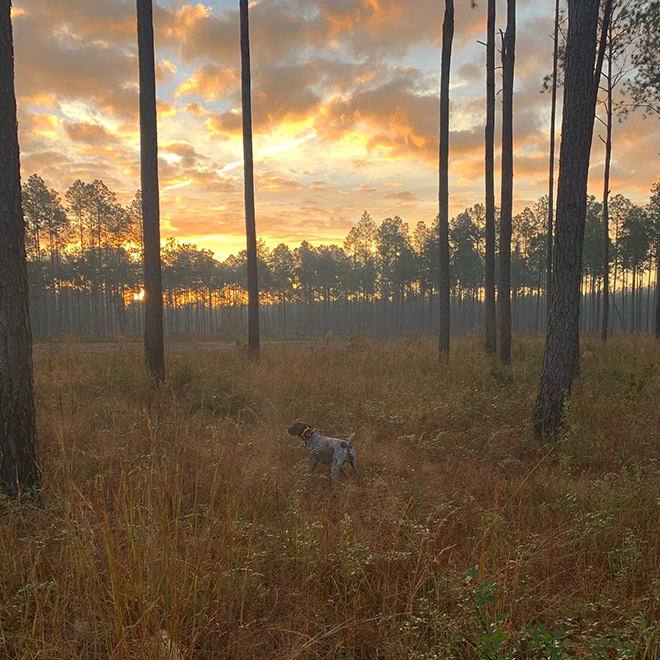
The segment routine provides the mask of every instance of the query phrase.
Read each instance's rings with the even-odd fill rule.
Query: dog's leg
[[[318,457],[311,457],[310,460],[310,472],[314,472],[319,462],[319,461]]]
[[[332,495],[334,499],[337,495],[337,491],[339,486],[339,474],[341,470],[342,466],[346,459],[346,455],[345,452],[335,452],[333,459],[331,468],[332,482]]]
[[[357,478],[359,483],[361,483],[361,476],[358,468],[357,457],[355,451],[352,451],[350,455],[350,460],[355,474]]]
[[[345,460],[345,455],[336,452],[333,459],[331,473],[334,480],[337,480],[342,466]]]

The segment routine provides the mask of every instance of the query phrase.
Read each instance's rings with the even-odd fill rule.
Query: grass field
[[[414,339],[396,346],[372,345],[360,339],[293,346],[264,344],[261,363],[250,363],[240,349],[175,350],[167,353],[168,382],[154,389],[145,373],[140,346],[128,345],[113,351],[71,350],[65,343],[38,349],[35,365],[44,491],[39,504],[0,504],[0,657],[11,659],[127,658],[254,659],[628,658],[659,659],[660,571],[660,346],[648,338],[626,337],[603,346],[597,339],[582,340],[580,369],[561,442],[551,445],[534,441],[529,422],[539,377],[542,340],[517,337],[510,369],[486,357],[476,337],[454,341],[450,363],[439,365],[434,346]],[[302,442],[286,434],[287,423],[299,417],[326,434],[346,436],[353,431],[364,478],[360,487],[346,466],[334,498],[326,467],[310,475]]]

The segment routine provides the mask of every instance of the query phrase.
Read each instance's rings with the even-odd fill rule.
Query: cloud
[[[310,50],[345,52],[355,57],[401,58],[415,47],[438,46],[440,39],[443,13],[441,5],[435,0],[302,0],[273,0],[251,4],[250,23],[253,65],[258,68],[274,61],[289,61]],[[231,10],[214,11],[201,3],[184,5],[174,12],[162,11],[161,21],[157,21],[157,39],[171,47],[177,47],[180,56],[186,64],[206,59],[213,64],[237,68],[239,62],[238,39],[238,11]],[[469,2],[456,3],[456,51],[462,49],[463,40],[478,32],[485,23],[485,2],[472,9]]]
[[[87,122],[64,122],[64,129],[67,136],[74,142],[79,142],[91,145],[100,145],[115,144],[119,142],[119,138],[102,125],[97,123]]]
[[[220,97],[228,96],[236,91],[240,83],[239,76],[236,70],[230,67],[211,64],[207,64],[199,70],[192,76],[179,84],[175,91],[175,96],[180,97],[185,96],[196,95],[200,96],[206,101],[212,101]]]
[[[472,62],[467,62],[459,66],[457,73],[458,81],[470,84],[480,82],[484,79],[485,73],[485,57],[484,60],[478,63]]]
[[[61,99],[80,99],[97,101],[101,104],[107,103],[119,91],[136,78],[137,64],[134,56],[120,47],[110,44],[82,40],[74,33],[66,28],[54,32],[47,30],[42,17],[29,13],[15,21],[15,35],[16,85],[18,98],[36,98],[50,93]]]
[[[53,26],[68,25],[74,30],[88,35],[94,39],[121,42],[135,39],[136,29],[136,22],[135,3],[127,0],[114,0],[110,2],[106,0],[17,0],[15,4],[26,16],[39,17],[46,24]],[[158,12],[158,5],[156,4],[156,16]]]
[[[36,113],[26,114],[22,113],[19,118],[19,124],[21,133],[26,139],[35,138],[57,140],[58,136],[59,120],[57,115],[46,113]]]
[[[418,197],[412,193],[408,191],[403,191],[399,192],[387,192],[383,195],[383,199],[390,200],[397,202],[405,203],[413,203],[419,201]]]
[[[189,170],[196,167],[202,162],[207,160],[204,156],[200,155],[192,144],[186,141],[180,140],[163,143],[159,148],[160,154],[171,154],[177,157],[175,162],[180,163],[181,168]]]
[[[303,122],[319,113],[323,107],[325,95],[344,94],[375,78],[378,69],[366,63],[349,64],[318,58],[298,63],[261,67],[254,72],[252,94],[253,129],[255,134],[272,132],[284,123]],[[227,90],[227,97],[235,106],[223,112],[212,112],[206,124],[214,136],[224,138],[240,134],[241,129],[240,108],[240,91],[237,85]],[[202,80],[205,73],[201,70],[194,75],[195,80]],[[216,89],[213,80],[208,80],[209,89]],[[228,79],[222,74],[221,79]]]
[[[205,115],[207,111],[201,103],[197,102],[193,102],[186,105],[186,110],[191,114],[197,117],[201,117]]]
[[[239,51],[238,47],[239,31],[238,12],[227,10],[216,12],[201,4],[186,4],[170,16],[162,27],[162,36],[167,44],[177,44],[180,57],[187,63],[206,59],[216,64],[237,68],[239,63]],[[250,24],[253,62],[257,65],[274,60],[278,61],[301,51],[313,41],[315,30],[314,21],[309,21],[287,2],[256,3],[250,10]]]
[[[59,152],[52,150],[42,150],[38,152],[21,157],[21,162],[22,168],[29,173],[45,173],[43,176],[56,171],[64,165],[72,162],[71,159]]]
[[[267,175],[257,175],[255,178],[258,191],[279,192],[301,191],[304,187],[302,183],[296,179],[287,177]]]
[[[312,192],[316,192],[320,193],[323,192],[327,192],[333,189],[334,187],[329,185],[323,181],[313,181],[308,188]]]

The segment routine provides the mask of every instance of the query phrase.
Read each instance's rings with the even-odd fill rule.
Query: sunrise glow
[[[270,245],[284,242],[341,243],[366,208],[378,221],[397,214],[411,225],[432,221],[437,212],[438,74],[441,4],[430,0],[352,0],[338,4],[309,1],[305,13],[296,13],[293,0],[251,4],[253,123],[258,234]],[[126,205],[140,186],[138,100],[134,3],[116,1],[85,3],[85,11],[46,0],[17,0],[13,9],[17,90],[23,177],[38,173],[49,186],[64,193],[75,180],[103,180]],[[155,7],[162,236],[197,242],[224,258],[244,244],[240,80],[237,5],[229,0],[210,0],[204,4],[162,0]],[[484,36],[486,3],[457,3],[452,82],[450,153],[450,208],[452,215],[483,200],[484,49],[477,41]],[[522,3],[519,9],[515,101],[515,213],[546,193],[549,95],[540,93],[551,62],[552,3]],[[615,126],[612,194],[622,193],[639,202],[646,198],[659,168],[660,126],[635,114]],[[590,186],[597,193],[602,186],[603,144],[595,137]]]

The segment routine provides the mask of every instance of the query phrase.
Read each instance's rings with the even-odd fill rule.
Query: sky
[[[314,244],[341,243],[366,209],[377,222],[397,214],[412,227],[420,220],[431,222],[437,213],[438,81],[443,4],[440,0],[254,0],[250,8],[257,234],[272,248],[282,241],[294,247],[304,239]],[[102,179],[126,204],[139,187],[138,75],[135,0],[15,0],[13,11],[16,85],[23,178],[36,172],[63,195],[73,181]],[[161,235],[210,249],[221,260],[245,247],[244,231],[238,0],[208,0],[204,3],[162,0],[154,4],[161,203]],[[550,94],[541,92],[543,77],[551,71],[553,7],[551,0],[518,0],[514,116],[514,213],[534,204],[547,190]],[[485,98],[485,1],[456,0],[456,20],[450,95],[450,210],[453,215],[483,199],[483,154]],[[660,172],[660,122],[634,114],[615,126],[611,194],[622,193],[643,204]],[[590,193],[602,195],[603,147],[597,122],[590,175]],[[505,3],[498,1],[498,28],[505,29]],[[496,190],[499,195],[499,155],[496,151]]]

